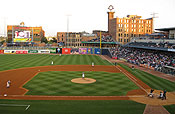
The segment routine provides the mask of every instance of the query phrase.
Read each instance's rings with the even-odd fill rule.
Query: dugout
[[[175,76],[175,67],[169,66],[164,66],[162,69],[163,72],[167,74],[169,74]]]

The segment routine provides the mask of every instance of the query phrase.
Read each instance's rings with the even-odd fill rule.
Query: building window
[[[126,39],[124,39],[124,42],[126,42]]]
[[[124,34],[124,37],[126,37],[126,34]]]
[[[117,35],[120,37],[120,34]]]
[[[129,39],[127,39],[127,42],[129,42]]]

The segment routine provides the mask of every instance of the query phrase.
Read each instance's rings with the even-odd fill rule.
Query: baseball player
[[[148,97],[152,97],[153,98],[154,97],[153,94],[154,89],[151,89],[149,95],[148,93]]]
[[[10,84],[8,80],[7,83],[6,87],[9,88],[10,86]]]
[[[53,66],[53,61],[51,63]]]
[[[94,62],[92,62],[92,67],[94,67]]]
[[[86,78],[85,77],[84,71],[82,74],[82,79]]]

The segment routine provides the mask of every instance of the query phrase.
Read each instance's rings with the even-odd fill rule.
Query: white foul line
[[[134,78],[129,74],[129,76],[127,76],[128,75],[116,66],[115,68],[118,68],[120,72],[124,73],[127,77],[130,78],[136,85],[139,86],[141,89],[144,90],[146,93],[148,93],[145,88],[145,89],[143,87],[136,82],[137,80]],[[111,61],[108,60],[108,59],[106,59],[106,57],[104,56],[105,59],[113,65],[111,62]],[[128,77],[131,76],[132,78]],[[133,78],[133,79],[132,78]],[[134,80],[133,79],[134,79]],[[135,80],[135,81],[134,81]]]
[[[25,110],[29,110],[27,109],[31,106],[29,105],[25,105],[13,104],[0,104],[0,106],[13,106],[22,107],[26,107]]]

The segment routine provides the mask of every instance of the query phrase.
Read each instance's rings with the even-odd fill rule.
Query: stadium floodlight
[[[159,13],[152,12],[154,13],[151,13],[153,21],[152,28],[153,30],[152,31],[154,32],[154,18],[158,18],[159,17],[155,15]]]
[[[68,14],[66,15],[67,17],[67,31],[66,44],[65,42],[66,48],[68,44],[67,41],[70,41],[68,40],[69,38],[69,17],[72,15]]]

